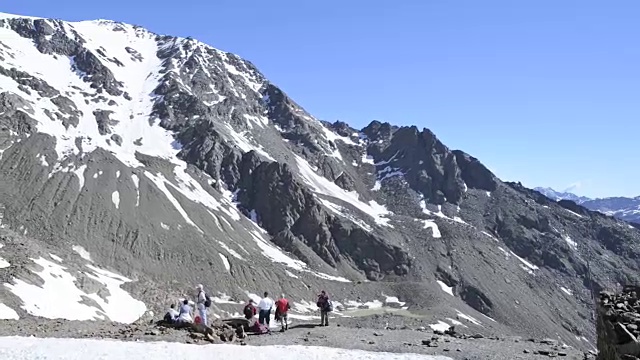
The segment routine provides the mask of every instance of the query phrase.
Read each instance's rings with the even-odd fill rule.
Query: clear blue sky
[[[341,119],[359,128],[376,119],[398,124],[414,124],[432,129],[449,147],[463,150],[479,158],[503,179],[521,181],[528,186],[549,186],[562,190],[576,183],[574,191],[585,196],[640,195],[640,43],[640,3],[636,0],[603,1],[577,0],[482,1],[416,0],[391,1],[373,0],[277,1],[231,0],[197,1],[134,0],[78,1],[29,0],[25,1],[3,1],[0,11],[68,20],[106,18],[144,26],[158,33],[193,37],[251,60],[264,74],[317,117],[331,121]]]

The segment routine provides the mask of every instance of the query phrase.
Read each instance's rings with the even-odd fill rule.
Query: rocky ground
[[[243,339],[236,336],[229,338],[222,337],[224,330],[220,328],[214,330],[217,336],[207,339],[204,335],[185,329],[174,329],[152,324],[141,324],[124,325],[105,322],[79,322],[59,320],[33,319],[25,319],[18,321],[5,321],[0,324],[0,337],[13,335],[24,336],[68,338],[100,338],[130,341],[157,341],[180,342],[198,345],[224,342],[229,340],[239,346],[292,345],[316,346],[400,353],[416,353],[432,355],[444,355],[456,359],[478,360],[497,359],[535,359],[559,357],[569,359],[594,359],[594,356],[561,344],[552,339],[530,339],[514,336],[494,336],[486,337],[482,334],[457,331],[447,334],[431,330],[430,328],[405,326],[401,328],[391,326],[387,329],[375,329],[352,324],[354,320],[337,319],[328,327],[320,327],[310,322],[303,323],[299,322],[292,326],[285,333],[275,330],[271,335],[248,335]]]
[[[639,328],[640,322],[640,302],[637,292],[640,288],[634,287],[628,287],[622,292],[617,294],[612,292],[608,292],[604,291],[600,293],[600,304],[606,310],[605,315],[605,320],[611,323],[615,328],[615,332],[618,338],[618,342],[622,344],[635,341],[640,337],[640,332]]]
[[[640,359],[640,331],[638,330],[640,323],[640,300],[638,296],[640,293],[640,287],[632,285],[627,285],[618,293],[606,291],[601,292],[598,310],[598,318],[597,325],[599,344],[599,349],[602,359],[616,359],[621,358],[627,360],[631,360]]]

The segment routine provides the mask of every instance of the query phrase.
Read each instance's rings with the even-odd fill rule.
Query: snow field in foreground
[[[210,358],[227,359],[249,358],[253,360],[269,360],[273,359],[290,360],[304,359],[311,360],[317,359],[330,360],[346,359],[351,360],[453,360],[449,357],[412,354],[398,354],[329,348],[325,347],[285,346],[263,346],[259,347],[230,345],[207,345],[197,346],[177,343],[159,342],[146,343],[142,342],[127,342],[108,340],[78,339],[63,339],[23,337],[0,337],[0,359],[9,360],[58,359],[73,360],[101,359],[120,360],[128,360],[132,358],[162,360]]]

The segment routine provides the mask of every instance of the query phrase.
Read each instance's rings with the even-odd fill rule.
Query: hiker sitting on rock
[[[191,306],[189,305],[189,301],[188,299],[184,299],[180,308],[178,316],[176,320],[177,323],[181,324],[192,323],[193,321],[191,314],[192,310]]]
[[[251,299],[249,299],[243,310],[244,318],[250,321],[254,318],[257,313],[257,310],[255,306],[255,302]]]
[[[268,293],[269,292],[265,292],[263,297],[260,301],[258,305],[259,315],[259,324],[266,324],[268,326],[270,322],[270,318],[271,310],[274,304],[273,300],[269,298]]]
[[[175,323],[179,315],[178,311],[175,310],[175,304],[171,304],[169,309],[165,315],[164,318],[164,322],[171,324]]]
[[[320,310],[321,314],[321,322],[320,326],[329,326],[329,318],[328,313],[333,311],[333,307],[328,295],[323,289],[318,297],[316,304]]]
[[[284,294],[281,294],[281,298],[276,301],[275,306],[276,304],[275,320],[281,322],[282,326],[281,332],[287,331],[288,327],[288,310],[290,309],[290,305]]]

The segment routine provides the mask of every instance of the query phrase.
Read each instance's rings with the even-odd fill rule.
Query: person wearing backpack
[[[329,318],[328,313],[333,311],[333,306],[331,301],[327,293],[323,289],[318,297],[316,304],[320,310],[321,314],[321,322],[320,326],[329,326]]]
[[[196,301],[198,312],[202,322],[206,326],[207,324],[207,308],[211,306],[211,300],[208,294],[204,290],[202,284],[198,284],[196,288],[198,290],[197,301]]]
[[[251,299],[249,299],[243,310],[243,313],[246,319],[250,321],[254,318],[257,313],[257,310],[255,306],[255,302]]]

